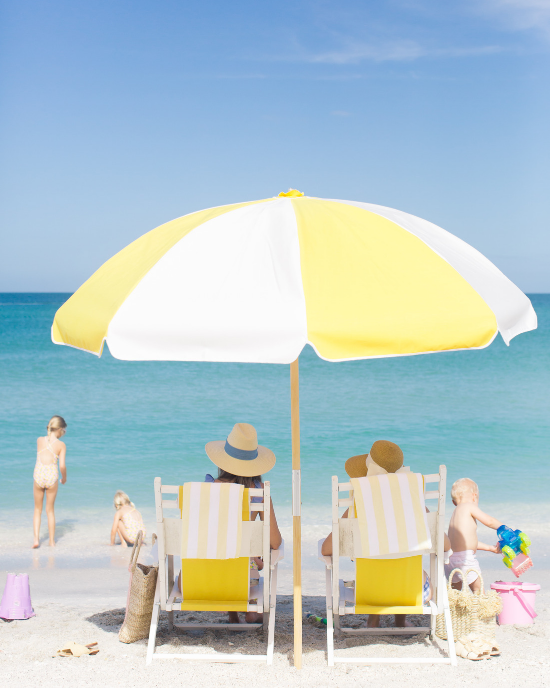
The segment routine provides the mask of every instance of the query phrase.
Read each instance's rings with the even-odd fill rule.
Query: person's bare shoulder
[[[473,515],[472,510],[473,504],[469,503],[461,503],[456,506],[452,519],[452,523],[454,527],[466,527],[467,523],[471,523],[474,527],[476,522]]]
[[[468,502],[464,505],[468,511],[464,512],[467,513],[471,518],[475,520],[474,511],[475,511],[475,507],[476,505],[472,502]]]

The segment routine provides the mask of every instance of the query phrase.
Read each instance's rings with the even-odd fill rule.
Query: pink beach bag
[[[540,589],[540,585],[518,581],[510,582],[497,581],[491,585],[491,589],[495,590],[500,595],[502,602],[502,610],[498,616],[498,621],[499,625],[531,625],[537,615],[535,611],[536,592]]]

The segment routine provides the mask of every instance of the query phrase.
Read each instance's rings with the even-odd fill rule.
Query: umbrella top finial
[[[281,192],[277,195],[280,197],[300,197],[305,195],[301,192],[295,189],[290,189],[286,192]]]

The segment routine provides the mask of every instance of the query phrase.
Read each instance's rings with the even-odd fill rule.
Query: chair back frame
[[[352,558],[357,557],[360,550],[357,518],[353,512],[354,502],[353,490],[351,482],[339,483],[337,476],[332,476],[332,537],[333,545],[332,568],[332,589],[334,613],[338,615],[338,611],[346,607],[340,603],[339,560],[342,555]],[[446,466],[440,464],[439,473],[423,475],[424,485],[424,501],[437,500],[437,509],[427,514],[427,518],[431,539],[431,547],[429,551],[430,561],[430,577],[437,607],[439,614],[443,609],[443,599],[437,583],[444,574],[444,537]],[[340,510],[345,507],[349,508],[348,518],[340,518]],[[427,485],[437,484],[437,489],[427,489]],[[342,492],[348,493],[345,497],[339,497]],[[408,556],[414,556],[413,552]]]
[[[455,667],[457,663],[444,569],[444,534],[445,512],[446,467],[440,464],[438,473],[424,475],[424,501],[437,500],[436,510],[426,514],[431,537],[431,546],[427,553],[430,558],[430,579],[432,587],[432,597],[428,606],[422,605],[422,613],[431,615],[430,627],[398,628],[343,628],[340,623],[340,615],[355,613],[356,590],[350,590],[339,577],[339,557],[360,558],[359,531],[354,510],[347,519],[340,518],[340,509],[347,507],[353,510],[354,502],[351,482],[339,483],[336,476],[332,476],[332,555],[322,555],[323,539],[318,542],[318,557],[325,563],[327,615],[327,661],[329,666],[334,666],[336,662],[367,664],[380,663],[448,663]],[[433,641],[435,635],[436,615],[443,612],[448,639],[448,657],[413,658],[409,657],[336,657],[334,650],[334,631],[348,634],[383,635],[404,635],[428,633]],[[426,489],[432,483],[437,484],[437,489]],[[346,607],[346,600],[353,600],[353,606]],[[347,496],[340,498],[340,492],[348,492]],[[406,607],[399,607],[401,613],[406,613]],[[394,556],[380,558],[398,558],[404,555]],[[411,553],[403,556],[416,556]]]
[[[251,589],[249,572],[247,567],[249,597],[246,606],[248,611],[263,612],[263,621],[256,623],[174,623],[174,612],[182,608],[181,592],[174,568],[174,559],[181,556],[182,538],[182,526],[180,498],[180,486],[163,485],[160,478],[155,478],[154,484],[157,530],[157,547],[159,568],[147,649],[146,664],[150,664],[155,659],[177,658],[190,661],[225,662],[248,662],[265,661],[269,666],[273,662],[278,564],[284,557],[284,541],[277,550],[270,550],[270,517],[271,513],[270,484],[267,480],[262,488],[249,488],[248,493],[248,514],[263,513],[263,521],[242,521],[242,539],[240,557],[262,556],[264,564],[259,584]],[[252,631],[263,626],[267,633],[266,654],[218,653],[156,653],[155,649],[160,610],[168,612],[168,630],[179,629],[207,629],[239,631]],[[252,503],[253,496],[263,498],[262,503]],[[251,597],[257,599],[258,604],[249,603]],[[215,600],[211,604],[219,606]],[[172,495],[176,498],[166,498]]]
[[[182,531],[181,510],[179,486],[163,485],[160,478],[155,478],[154,484],[159,560],[160,600],[160,609],[169,612],[180,609],[178,603],[174,602],[171,594],[174,584],[174,557],[181,557]],[[269,612],[269,588],[271,567],[267,565],[270,560],[270,509],[264,509],[264,505],[270,503],[270,482],[266,481],[263,488],[248,488],[248,504],[249,516],[253,513],[263,513],[263,521],[242,521],[242,539],[240,557],[263,557],[265,564],[263,572],[263,598],[259,609],[253,611]],[[260,497],[263,501],[259,503],[252,503],[252,497]],[[164,497],[174,495],[175,499],[168,499]],[[165,510],[170,512],[170,516],[165,516]],[[177,516],[172,515],[175,510]]]

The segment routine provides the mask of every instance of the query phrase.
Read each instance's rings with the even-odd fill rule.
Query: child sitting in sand
[[[118,533],[122,547],[133,546],[139,530],[143,531],[143,539],[145,539],[146,531],[141,514],[136,509],[127,494],[119,490],[114,497],[114,504],[116,511],[111,532],[111,545],[115,545],[116,536]]]
[[[490,528],[496,530],[502,525],[500,521],[484,513],[478,506],[479,498],[479,488],[475,482],[467,478],[461,478],[452,485],[451,496],[455,508],[450,521],[448,535],[453,552],[450,557],[449,564],[445,564],[445,573],[448,578],[453,569],[458,568],[465,573],[470,567],[479,573],[472,571],[467,574],[467,581],[472,591],[480,590],[480,566],[476,556],[476,550],[480,550],[499,553],[500,549],[499,545],[487,545],[478,541],[477,532],[477,521]],[[453,576],[452,587],[458,589],[462,588],[462,576],[457,573]]]

